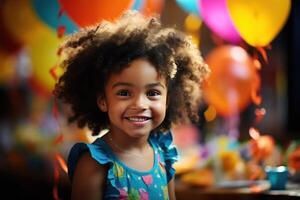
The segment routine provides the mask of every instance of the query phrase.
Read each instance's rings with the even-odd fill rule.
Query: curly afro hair
[[[156,69],[158,73],[166,78],[168,90],[168,105],[165,119],[157,129],[164,131],[170,128],[173,123],[178,124],[198,120],[198,109],[201,97],[201,84],[210,70],[204,62],[197,47],[192,43],[191,38],[180,32],[172,28],[163,28],[160,23],[157,17],[146,17],[136,12],[128,11],[116,21],[112,22],[104,21],[96,26],[85,28],[70,36],[61,47],[66,56],[62,63],[65,71],[55,86],[54,95],[59,99],[66,103],[71,105],[73,115],[69,117],[69,122],[76,122],[80,128],[86,126],[92,131],[93,135],[97,135],[102,129],[109,128],[109,121],[107,113],[101,111],[97,105],[97,97],[104,94],[104,88],[111,74],[120,72],[130,64],[134,60],[140,58],[147,59]]]

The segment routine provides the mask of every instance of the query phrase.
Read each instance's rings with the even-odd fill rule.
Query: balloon
[[[102,20],[112,20],[118,17],[127,9],[131,8],[133,4],[133,0],[100,0],[102,1],[96,0],[78,0],[75,2],[72,0],[58,0],[62,8],[73,21],[79,26],[83,27],[97,23]]]
[[[59,15],[60,10],[60,6],[57,0],[33,0],[33,6],[34,10],[40,19],[45,23],[56,30],[59,26],[65,26],[67,35],[68,34],[75,32],[74,31],[78,30],[78,27],[70,20],[68,16],[64,13],[60,16]]]
[[[184,22],[184,26],[186,31],[193,32],[199,32],[199,30],[202,24],[202,22],[199,17],[192,14],[189,14],[186,18]]]
[[[236,114],[246,107],[250,103],[251,97],[252,85],[257,75],[254,67],[253,61],[248,55],[246,51],[240,47],[231,45],[225,45],[215,48],[206,58],[206,62],[210,67],[212,72],[208,80],[204,85],[204,97],[208,103],[215,107],[217,113],[223,116],[228,116]]]
[[[198,4],[204,23],[215,33],[222,38],[227,41],[235,44],[241,42],[241,38],[239,34],[234,26],[229,14],[226,3],[226,0],[199,0],[199,4]]]
[[[286,21],[288,17],[291,7],[291,0],[250,0],[252,1],[244,0],[228,0],[227,3],[230,15],[232,19],[235,26],[243,39],[249,44],[255,47],[263,47],[267,45],[272,41],[282,28]]]
[[[57,55],[57,50],[61,41],[57,38],[56,33],[49,28],[45,26],[43,30],[43,33],[37,36],[34,41],[29,44],[29,55],[31,59],[32,69],[32,77],[33,81],[32,82],[35,90],[39,93],[43,95],[51,94],[55,84],[55,80],[50,73],[50,69],[57,64],[59,59]]]
[[[12,54],[16,53],[21,49],[22,45],[22,44],[13,37],[7,29],[4,23],[3,24],[3,19],[4,18],[0,17],[0,35],[1,33],[0,42],[0,49],[1,51],[5,51],[5,53]],[[0,16],[2,16],[2,6],[0,9]]]
[[[195,14],[195,15],[199,16],[200,14],[200,10],[197,5],[198,4],[198,0],[176,0],[177,4],[185,11],[189,13]]]
[[[144,2],[142,1],[144,0],[135,0],[133,5],[131,9],[134,10],[135,10],[139,11],[142,7]]]
[[[41,32],[40,26],[41,28],[43,23],[42,23],[35,14],[32,7],[31,2],[31,0],[19,0],[17,1],[14,0],[10,1],[4,1],[3,6],[3,22],[8,31],[11,35],[13,37],[19,42],[23,44],[25,44],[35,39],[35,35],[39,34],[40,30]]]
[[[144,0],[144,2],[142,8],[141,7],[140,12],[147,16],[149,16],[155,14],[161,13],[164,5],[164,0]]]

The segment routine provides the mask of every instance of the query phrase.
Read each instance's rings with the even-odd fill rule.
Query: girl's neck
[[[109,143],[112,148],[117,150],[119,151],[123,151],[130,152],[128,151],[137,152],[144,152],[148,147],[149,149],[148,136],[135,138],[133,137],[128,136],[127,134],[117,133],[113,131],[109,131],[104,138]]]

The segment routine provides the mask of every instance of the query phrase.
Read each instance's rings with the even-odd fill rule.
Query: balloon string
[[[57,71],[56,73],[57,67],[57,65],[55,65],[52,67],[51,68],[49,71],[50,74],[56,82],[58,80]]]
[[[62,38],[64,35],[66,31],[66,26],[62,25],[59,25],[57,28],[57,36],[58,38]],[[57,17],[58,19],[61,18],[64,12],[65,11],[61,8],[60,7]]]
[[[254,79],[251,90],[251,98],[254,104],[256,105],[260,105],[262,102],[262,98],[259,91],[260,91],[261,82],[258,73],[256,73],[254,77]]]
[[[62,38],[64,35],[66,31],[66,26],[62,25],[59,25],[57,28],[57,36],[58,38]]]
[[[68,170],[67,165],[65,161],[59,153],[56,153],[55,156],[55,158],[59,165],[62,170],[67,174],[68,174]]]
[[[268,63],[268,56],[265,48],[261,47],[256,47],[256,48],[261,55],[265,63]],[[268,46],[269,47],[265,47],[269,49],[272,47]]]
[[[58,193],[58,188],[59,174],[59,170],[58,165],[55,159],[53,163],[54,167],[53,165],[54,169],[54,184],[52,194],[53,192],[53,198],[56,200],[60,200]]]

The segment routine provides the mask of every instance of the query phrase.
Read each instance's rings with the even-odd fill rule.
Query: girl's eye
[[[119,96],[130,96],[129,91],[125,90],[120,90],[122,91],[118,91],[117,94]]]
[[[152,96],[150,97],[157,96],[162,95],[160,94],[162,93],[156,90],[151,90],[147,92],[147,96]]]

